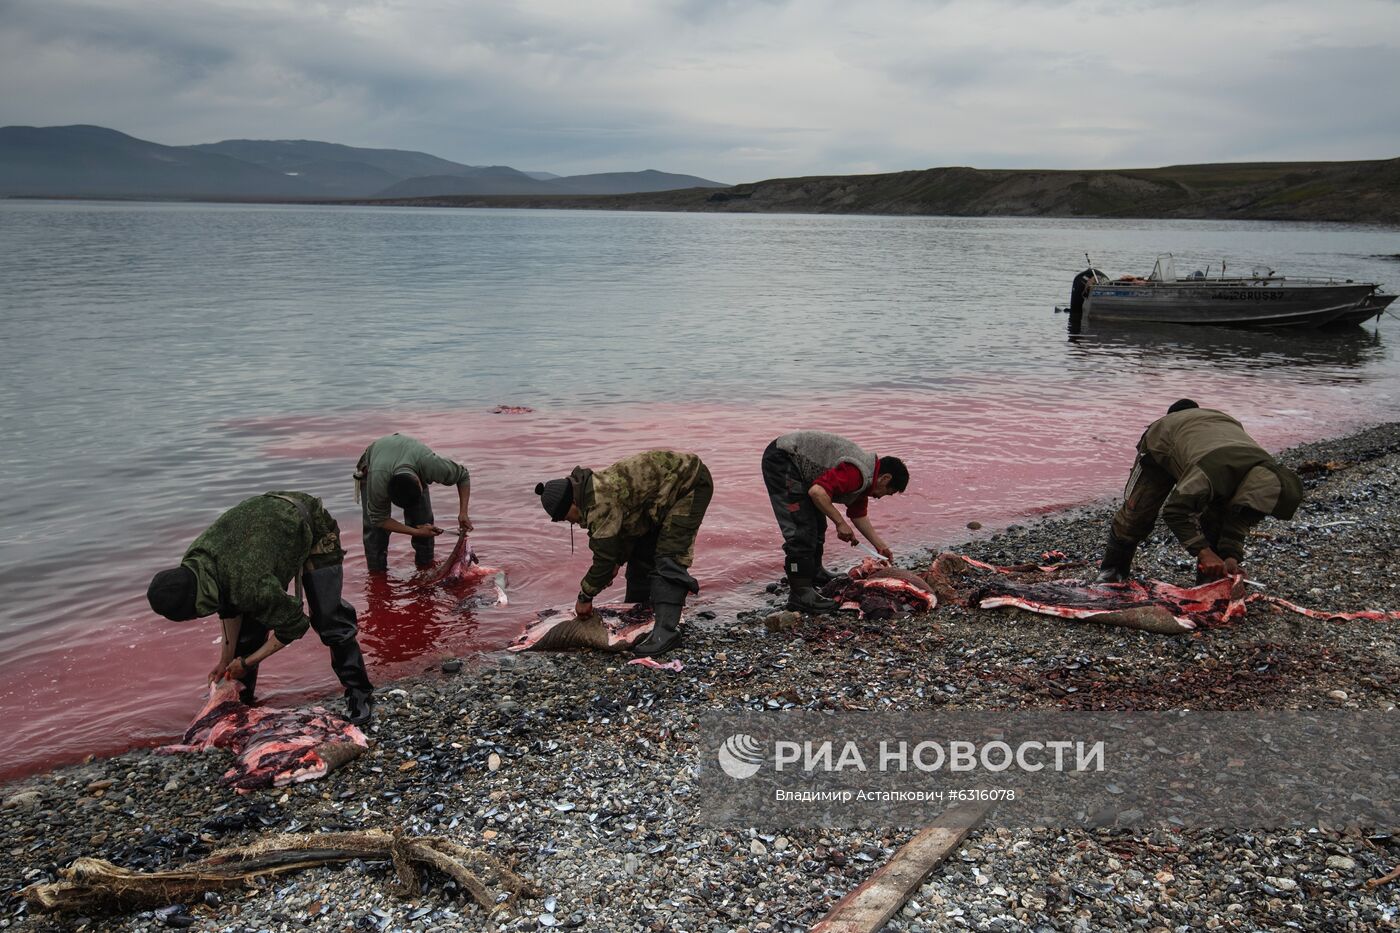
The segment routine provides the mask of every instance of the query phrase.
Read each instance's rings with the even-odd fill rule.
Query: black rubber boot
[[[239,680],[240,686],[239,698],[241,703],[248,705],[256,704],[256,685],[258,673],[257,667],[247,668],[244,678]]]
[[[823,533],[816,546],[811,565],[813,585],[816,589],[820,590],[833,580],[835,576],[824,567],[825,527]]]
[[[367,570],[372,573],[380,573],[388,570],[387,559],[390,534],[386,529],[365,525],[362,529],[362,538]]]
[[[366,725],[372,722],[374,702],[372,693],[347,692],[346,697],[347,718],[353,725],[360,726]]]
[[[652,581],[658,572],[656,550],[660,532],[659,527],[635,542],[626,563],[625,572],[625,587],[624,602],[649,607],[652,603]],[[678,566],[670,569],[671,575],[676,583],[687,584],[694,581]],[[674,570],[679,570],[684,578],[675,577]]]
[[[839,606],[837,602],[822,596],[813,586],[813,578],[789,575],[790,592],[786,607],[790,610],[813,613],[826,613],[835,611]]]
[[[368,678],[362,652],[356,639],[330,646],[332,667],[344,687],[348,720],[357,726],[366,724],[372,719],[373,701],[373,689]]]
[[[1110,528],[1103,558],[1100,564],[1100,572],[1095,581],[1102,583],[1111,583],[1124,582],[1131,579],[1131,566],[1138,546],[1119,539]]]
[[[682,629],[680,624],[682,611],[688,591],[686,587],[656,575],[652,581],[650,597],[653,606],[655,621],[652,631],[643,639],[634,645],[631,650],[634,655],[641,657],[652,657],[664,654],[680,646],[683,639]]]
[[[652,599],[652,569],[638,561],[635,570],[633,562],[629,561],[625,577],[626,585],[624,599],[626,603],[642,605],[651,605]]]
[[[435,520],[430,496],[425,486],[418,502],[404,509],[404,523],[412,527],[424,524],[433,524]],[[427,569],[433,565],[436,538],[432,536],[424,537],[415,536],[410,539],[415,558],[416,569]]]
[[[343,565],[338,563],[302,574],[302,581],[311,626],[330,651],[332,667],[345,690],[348,717],[356,726],[368,723],[372,717],[373,687],[368,677],[362,652],[357,640],[357,618],[355,608],[341,597],[343,582]]]
[[[267,638],[267,630],[260,625],[245,622],[240,630],[235,649],[237,656],[245,658],[261,648]],[[256,686],[258,678],[258,667],[247,668],[244,678],[240,678],[240,701],[246,705],[253,705],[256,701]]]

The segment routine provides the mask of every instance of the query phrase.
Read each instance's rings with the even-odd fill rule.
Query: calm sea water
[[[1400,284],[1395,230],[1264,223],[708,215],[0,201],[0,461],[0,719],[0,775],[178,733],[196,706],[216,650],[217,625],[163,622],[144,606],[145,583],[222,510],[267,488],[316,492],[338,517],[349,545],[347,597],[359,607],[372,673],[381,680],[433,666],[441,656],[504,645],[539,608],[568,602],[587,563],[586,545],[543,517],[533,483],[656,445],[697,450],[711,467],[719,487],[697,551],[703,601],[735,607],[780,573],[779,541],[757,469],[763,446],[786,429],[825,426],[911,463],[910,493],[876,503],[871,518],[903,552],[964,541],[970,519],[992,526],[1116,493],[1143,425],[1183,394],[1234,413],[1271,448],[1396,416],[1400,371],[1393,320],[1339,334],[1280,335],[1164,329],[1068,331],[1060,305],[1087,252],[1108,271],[1147,273],[1158,252],[1175,252],[1179,269],[1265,264],[1288,274],[1328,274]],[[363,574],[350,474],[359,451],[374,437],[397,430],[414,435],[473,470],[474,547],[510,575],[511,606],[472,613],[456,609],[458,595],[409,598],[393,582],[370,585]],[[261,680],[271,701],[326,691],[333,683],[324,651],[312,636],[275,658]],[[412,562],[401,540],[393,556],[398,579]],[[497,404],[531,406],[531,415],[492,415]],[[440,516],[453,514],[451,490],[437,496]]]

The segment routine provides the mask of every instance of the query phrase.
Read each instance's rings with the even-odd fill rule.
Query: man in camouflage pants
[[[693,561],[693,544],[714,490],[709,470],[696,454],[654,449],[624,459],[605,469],[595,471],[579,466],[568,477],[537,484],[535,490],[552,521],[566,521],[586,527],[594,562],[582,581],[574,612],[581,618],[591,614],[594,597],[613,582],[619,567],[626,564],[626,602],[651,603],[657,620],[651,633],[631,649],[639,656],[661,655],[681,643],[680,617],[687,595],[699,592],[699,583],[687,572]]]
[[[1302,484],[1294,472],[1279,464],[1248,435],[1238,421],[1223,412],[1201,408],[1189,398],[1174,402],[1165,416],[1150,424],[1139,441],[1136,460],[1125,489],[1124,502],[1113,517],[1098,582],[1121,582],[1129,579],[1136,548],[1151,532],[1159,513],[1180,543],[1197,561],[1197,584],[1240,573],[1249,530],[1267,516],[1291,519],[1302,499]]]
[[[372,714],[372,688],[357,639],[356,610],[342,598],[344,550],[340,546],[338,525],[316,497],[300,492],[271,492],[247,499],[225,512],[191,544],[178,567],[156,573],[146,594],[153,610],[171,620],[184,621],[218,613],[224,633],[219,661],[209,674],[210,682],[225,675],[242,683],[241,697],[245,703],[253,702],[259,664],[313,627],[331,653],[332,667],[344,687],[349,719],[358,725],[369,721]],[[297,596],[290,595],[286,588],[297,577]],[[304,590],[308,615],[301,610]]]

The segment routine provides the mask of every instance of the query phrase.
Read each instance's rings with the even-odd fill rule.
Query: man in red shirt
[[[839,435],[816,431],[796,431],[773,440],[763,454],[762,471],[777,521],[784,538],[785,568],[790,586],[788,609],[812,612],[834,611],[837,604],[816,591],[833,577],[822,565],[827,519],[835,523],[839,539],[855,545],[857,529],[881,555],[890,560],[892,552],[868,519],[868,500],[905,491],[910,476],[904,463],[897,457],[878,457]],[[836,503],[847,506],[844,519],[835,507]]]

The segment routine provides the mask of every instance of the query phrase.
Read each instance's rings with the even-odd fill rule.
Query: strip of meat
[[[487,605],[507,605],[506,584],[506,573],[501,569],[482,565],[469,543],[468,535],[461,535],[448,558],[436,567],[416,576],[406,584],[410,589],[419,590],[445,585],[471,587],[489,580],[495,590],[494,598],[488,596],[474,597],[463,600],[459,608],[477,608]]]
[[[936,605],[936,597],[929,586],[920,580],[917,585],[899,577],[875,577],[866,579],[862,584],[864,589],[882,591],[896,596],[910,604],[914,611],[925,612],[932,610]]]
[[[650,657],[640,657],[626,662],[629,666],[634,665],[641,666],[656,670],[662,670],[674,672],[680,672],[684,670],[684,664],[678,659],[663,663],[657,661]]]
[[[649,607],[631,604],[595,605],[593,614],[585,619],[575,618],[572,607],[543,610],[526,630],[507,650],[516,652],[530,650],[571,650],[589,648],[609,652],[620,652],[629,649],[649,633],[654,625],[654,617]]]
[[[914,573],[867,558],[849,572],[850,579],[837,578],[824,590],[824,594],[838,601],[841,609],[856,609],[862,619],[886,619],[905,614],[931,611],[936,605],[937,599],[929,584]]]
[[[1085,561],[1070,562],[1057,560],[1064,556],[1062,552],[1048,551],[1040,556],[1046,563],[1025,562],[1006,566],[1000,566],[982,562],[964,555],[951,555],[974,567],[1001,574],[1036,572],[1047,573],[1084,565]]]
[[[223,679],[211,685],[208,699],[183,737],[182,742],[157,749],[156,754],[173,754],[226,748],[238,758],[221,779],[242,794],[257,788],[280,786],[318,778],[362,753],[369,745],[362,731],[338,715],[316,706],[306,710],[286,710],[267,707],[249,707],[238,701],[238,682]]]
[[[1278,597],[1266,594],[1254,593],[1247,598],[1247,602],[1262,601],[1307,617],[1331,621],[1351,621],[1355,620],[1374,621],[1400,620],[1400,611],[1367,610],[1350,612],[1308,609]]]
[[[212,685],[205,702],[182,737],[182,743],[202,748],[207,741],[211,730],[223,721],[226,716],[246,708],[239,700],[240,685],[236,682],[231,680],[219,680]]]
[[[1182,634],[1194,630],[1195,622],[1178,619],[1166,608],[1155,606],[1144,606],[1112,611],[1100,609],[1071,608],[1024,597],[1004,595],[985,598],[979,602],[980,608],[994,608],[1010,606],[1039,614],[1078,619],[1087,619],[1100,624],[1115,625],[1163,634]]]
[[[862,579],[874,572],[890,567],[889,562],[882,558],[866,557],[848,571],[846,575],[853,579]]]
[[[1244,614],[1243,583],[1240,577],[1227,578],[1193,588],[1181,588],[1156,581],[1099,584],[1071,580],[1061,581],[1019,582],[1000,577],[987,582],[973,598],[980,609],[1011,606],[1040,614],[1091,621],[1165,634],[1183,634],[1204,625],[1223,624]]]
[[[911,571],[896,567],[886,565],[871,569],[857,576],[854,569],[849,575],[854,579],[863,579],[869,581],[884,580],[901,581],[917,589],[930,594],[934,592],[932,587],[923,577]]]
[[[1333,621],[1363,620],[1370,621],[1400,620],[1400,612],[1376,610],[1349,612],[1310,609],[1269,594],[1256,593],[1246,596],[1242,577],[1227,578],[1187,589],[1151,579],[1118,584],[1095,584],[1055,578],[1058,573],[1083,564],[1061,560],[1063,553],[1051,551],[1040,556],[1047,564],[1019,564],[1004,568],[952,553],[941,553],[922,577],[942,599],[985,608],[1012,606],[1043,614],[1171,634],[1228,623],[1245,615],[1247,603],[1262,601],[1307,617]]]

